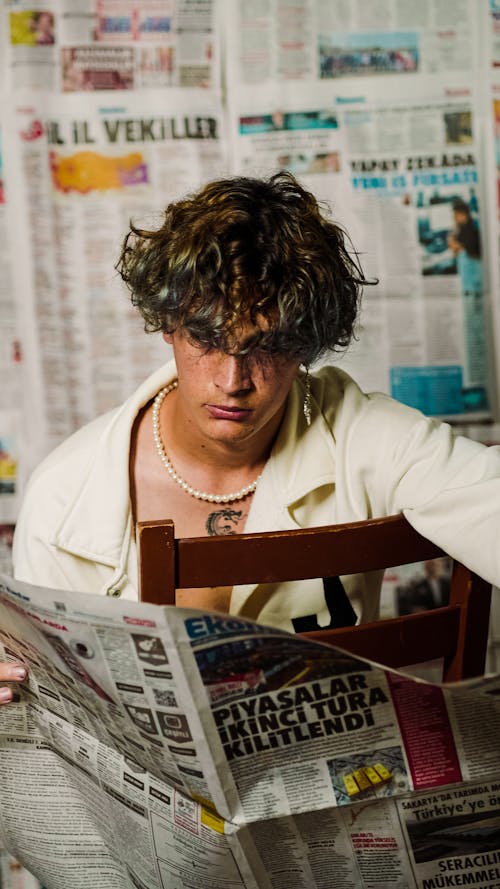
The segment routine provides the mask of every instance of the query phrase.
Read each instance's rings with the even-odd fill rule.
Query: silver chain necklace
[[[179,475],[170,461],[164,447],[161,437],[159,416],[162,403],[167,394],[177,388],[177,381],[174,381],[160,390],[154,399],[152,411],[152,419],[153,435],[157,452],[165,468],[173,480],[188,494],[198,500],[224,504],[241,500],[256,490],[261,474],[250,484],[242,488],[238,491],[223,495],[207,493],[194,488]]]

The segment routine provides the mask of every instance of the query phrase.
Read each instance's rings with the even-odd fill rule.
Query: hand
[[[27,675],[27,669],[22,663],[12,663],[0,662],[0,683],[5,681],[16,682],[24,680]],[[0,705],[10,702],[13,700],[14,693],[12,688],[8,686],[0,686]]]

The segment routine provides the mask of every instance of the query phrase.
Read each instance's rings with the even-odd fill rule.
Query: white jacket
[[[364,394],[350,377],[335,367],[324,367],[312,378],[313,422],[308,429],[302,413],[303,391],[300,379],[293,384],[281,428],[252,502],[245,531],[262,531],[338,523],[403,512],[416,529],[491,582],[500,585],[500,451],[453,435],[449,426],[432,420],[382,394]],[[54,450],[34,472],[26,492],[14,539],[14,572],[17,579],[52,587],[137,598],[136,549],[131,516],[129,486],[129,445],[132,426],[140,408],[176,375],[172,362],[149,377],[123,405],[89,423]],[[316,614],[321,625],[329,623],[321,579],[270,586],[242,586],[234,588],[229,610],[270,625],[292,630],[291,617]],[[380,576],[379,572],[347,580],[347,588],[362,622],[376,618],[379,606]]]

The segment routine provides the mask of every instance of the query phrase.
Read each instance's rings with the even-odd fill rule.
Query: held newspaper
[[[38,588],[1,576],[0,587],[0,658],[21,660],[29,666],[29,682],[16,687],[17,702],[0,709],[0,836],[5,847],[49,889],[255,889],[345,889],[386,887],[426,889],[448,886],[500,887],[500,675],[443,686],[397,672],[289,634],[236,617]]]

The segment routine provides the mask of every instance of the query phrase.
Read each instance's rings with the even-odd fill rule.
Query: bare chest
[[[209,536],[236,534],[244,531],[252,498],[252,494],[241,500],[226,504],[218,504],[198,499],[185,492],[168,474],[154,451],[136,446],[130,469],[130,480],[135,522],[170,518],[174,523],[176,537]],[[176,605],[199,608],[228,612],[232,588],[226,587],[176,590]]]
[[[198,499],[188,494],[173,481],[160,464],[160,468],[148,473],[138,473],[135,479],[136,497],[135,520],[139,521],[169,518],[173,520],[177,537],[196,536],[212,536],[243,533],[251,502],[251,494],[242,500],[226,504],[218,504]]]

